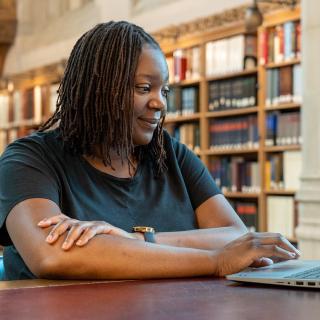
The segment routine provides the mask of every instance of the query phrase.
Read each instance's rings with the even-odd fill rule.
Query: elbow
[[[60,257],[50,256],[51,255],[40,258],[38,262],[36,263],[30,268],[33,273],[37,278],[48,279],[59,279],[59,269],[61,273],[61,262],[59,258]]]
[[[43,250],[41,253],[41,249],[36,258],[35,256],[33,260],[28,264],[31,271],[37,278],[50,279],[61,279],[66,277],[65,273],[68,269],[66,265],[68,260],[69,259],[65,259],[65,252],[60,253],[55,250]]]

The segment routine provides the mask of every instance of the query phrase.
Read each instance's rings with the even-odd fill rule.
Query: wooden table
[[[271,287],[260,285],[248,285],[234,283],[223,279],[199,278],[191,279],[155,280],[144,281],[92,282],[46,281],[42,280],[30,281],[4,282],[0,283],[0,319],[43,319],[47,320],[54,319],[64,320],[77,319],[153,319],[195,320],[202,319],[235,319],[239,320],[246,319],[270,320],[299,319],[307,320],[320,319],[320,291],[299,288]]]

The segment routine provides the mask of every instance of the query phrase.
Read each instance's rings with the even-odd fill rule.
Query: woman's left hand
[[[122,237],[132,239],[140,239],[139,235],[135,233],[129,233],[104,221],[82,221],[75,219],[73,219],[63,214],[61,214],[54,216],[41,220],[37,225],[42,228],[46,228],[54,225],[54,226],[45,240],[50,244],[55,243],[63,234],[67,233],[65,240],[63,243],[62,248],[64,250],[69,250],[74,244],[80,247],[85,245],[95,236],[101,234],[108,234]]]

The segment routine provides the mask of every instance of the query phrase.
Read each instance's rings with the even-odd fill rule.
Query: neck
[[[134,166],[129,168],[128,159],[121,159],[121,156],[117,154],[116,150],[111,150],[110,155],[111,164],[104,164],[101,156],[97,155],[91,156],[84,155],[83,157],[94,167],[100,171],[120,178],[128,178],[132,177],[135,173],[138,165],[138,160],[132,155],[129,156],[130,163]]]

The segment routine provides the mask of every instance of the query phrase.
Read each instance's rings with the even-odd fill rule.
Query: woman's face
[[[133,131],[133,143],[136,145],[144,145],[150,143],[154,132],[159,123],[163,113],[166,109],[167,104],[168,82],[168,68],[163,54],[157,49],[153,48],[150,46],[144,46],[139,59],[135,77],[134,100]]]

